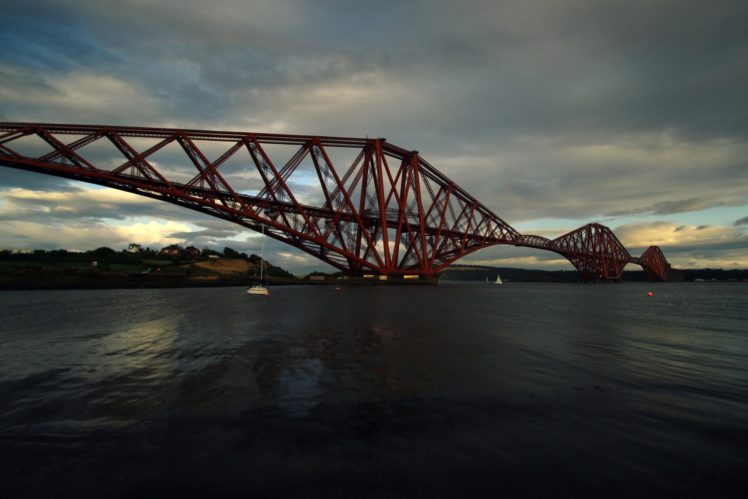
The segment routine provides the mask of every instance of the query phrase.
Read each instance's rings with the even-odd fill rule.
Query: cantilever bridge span
[[[650,277],[666,281],[669,265],[659,248],[653,245],[639,257],[632,257],[608,227],[592,223],[552,240],[536,235],[523,235],[423,159],[418,152],[400,148],[381,138],[371,139],[134,127],[27,123],[0,123],[0,165],[102,185],[169,202],[258,230],[264,226],[267,235],[298,248],[347,273],[433,276],[456,260],[479,249],[498,244],[532,247],[556,252],[569,260],[585,279],[620,280],[624,266],[631,262],[642,266]]]

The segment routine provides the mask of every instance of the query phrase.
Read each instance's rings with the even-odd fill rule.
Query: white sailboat
[[[503,284],[503,282],[499,274],[498,273],[495,282],[495,284],[498,285]]]
[[[267,296],[270,294],[268,289],[263,284],[264,255],[264,223],[262,226],[261,259],[260,268],[260,282],[252,285],[251,287],[247,288],[247,293],[251,295],[256,295]]]

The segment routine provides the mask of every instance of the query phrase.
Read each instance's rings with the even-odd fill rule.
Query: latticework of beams
[[[0,165],[103,185],[173,203],[240,224],[294,246],[343,271],[351,273],[434,275],[461,257],[494,244],[509,244],[547,249],[564,255],[586,278],[619,279],[624,265],[635,260],[647,268],[661,266],[661,254],[649,253],[633,260],[610,230],[593,223],[554,240],[533,236],[524,236],[414,152],[392,145],[384,139],[377,139],[150,128],[51,124],[0,123]]]

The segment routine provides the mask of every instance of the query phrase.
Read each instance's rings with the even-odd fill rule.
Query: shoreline
[[[86,279],[46,279],[31,275],[18,275],[13,279],[0,280],[0,290],[5,291],[38,290],[112,289],[156,289],[189,288],[240,287],[249,287],[257,280],[256,278],[232,277],[204,279],[179,275],[155,274],[113,275],[99,274]],[[294,279],[286,278],[270,278],[266,284],[273,287],[295,285],[312,286],[429,286],[438,284],[439,278],[410,280],[394,278],[385,280],[351,277],[340,279],[332,277],[324,280]]]

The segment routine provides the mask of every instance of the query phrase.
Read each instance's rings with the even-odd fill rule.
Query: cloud
[[[143,216],[160,216],[166,218],[187,218],[189,214],[185,210],[147,198],[118,190],[84,187],[75,185],[63,190],[47,190],[43,191],[14,187],[0,190],[3,200],[0,206],[0,220],[9,221],[32,221],[40,223],[50,223],[67,222],[73,220],[95,220],[100,223],[104,220],[125,220]]]
[[[748,9],[743,1],[722,1],[718,8],[699,2],[590,2],[578,0],[541,5],[533,2],[472,0],[458,4],[444,1],[385,2],[358,5],[336,0],[257,2],[226,0],[212,3],[209,9],[196,0],[152,2],[146,0],[41,2],[3,2],[0,14],[6,21],[0,42],[0,121],[80,122],[386,137],[393,143],[414,150],[511,224],[550,218],[586,222],[604,217],[617,224],[635,217],[672,216],[684,227],[698,226],[691,215],[718,207],[728,213],[748,205],[748,120],[744,119],[748,100],[748,38],[742,22]],[[37,220],[123,219],[145,215],[187,221],[176,209],[115,199],[110,204],[123,210],[118,214],[102,200],[25,201],[10,196],[10,187],[58,193],[72,189],[66,181],[34,178],[0,170],[2,223],[11,224],[14,209]],[[224,170],[232,173],[232,185],[246,193],[258,189],[260,179],[238,161]],[[184,161],[165,151],[158,159],[159,169],[177,176]],[[239,237],[205,229],[198,238],[206,243]],[[731,219],[711,224],[704,232],[733,223]],[[193,214],[192,228],[207,218]]]
[[[52,190],[50,191],[69,189],[72,183],[65,179],[47,175],[0,167],[0,190],[9,187],[17,187],[27,189],[32,189],[37,191],[46,190]]]
[[[136,241],[143,245],[159,245],[181,243],[185,242],[184,238],[174,236],[174,234],[188,229],[189,227],[185,224],[167,221],[163,222],[153,221],[145,223],[138,223],[116,228],[115,233],[120,235],[120,240]]]
[[[282,266],[289,266],[292,268],[297,268],[301,266],[311,268],[319,268],[318,262],[315,258],[307,254],[297,254],[287,251],[282,251],[277,253],[277,255],[279,262],[278,264]]]
[[[229,222],[222,222],[220,226],[216,226],[199,230],[190,230],[182,232],[169,233],[169,237],[187,241],[191,244],[200,247],[222,248],[227,246],[236,248],[237,242],[235,238],[239,235],[248,231],[248,229]],[[202,220],[197,227],[204,227],[207,222]],[[245,245],[244,240],[239,244]]]
[[[636,248],[645,248],[651,245],[666,246],[670,248],[682,246],[692,246],[696,244],[703,246],[719,244],[733,243],[746,240],[746,235],[733,227],[726,226],[680,225],[670,222],[652,222],[648,223],[636,223],[619,226],[615,228],[615,232],[620,241],[627,247]]]
[[[424,157],[511,223],[552,215],[559,218],[594,219],[598,217],[617,217],[644,214],[682,213],[723,206],[741,206],[748,203],[745,187],[748,182],[748,143],[732,140],[677,141],[669,134],[622,136],[610,135],[602,144],[568,135],[560,129],[556,137],[523,136],[490,145],[464,146],[446,157],[432,159],[424,153]]]
[[[735,221],[733,225],[737,226],[740,225],[748,225],[748,216],[746,216]]]
[[[131,114],[134,107],[139,109],[139,118],[148,121],[154,121],[168,109],[168,103],[151,94],[141,83],[98,71],[86,71],[67,73],[60,75],[40,75],[27,69],[0,66],[0,111],[10,116],[22,114],[25,121],[49,121],[63,115],[70,122],[120,123],[123,117]],[[20,80],[32,83],[21,85],[15,84]]]
[[[620,216],[642,214],[665,215],[696,211],[722,206],[743,206],[744,200],[735,199],[731,200],[725,200],[716,195],[711,197],[702,197],[678,200],[674,200],[659,202],[652,206],[615,212],[607,214],[606,216]]]
[[[9,24],[5,35],[13,48],[26,48],[26,65],[13,58],[6,63],[15,66],[111,75],[114,81],[149,90],[152,97],[169,104],[167,120],[178,116],[191,121],[258,121],[256,115],[275,114],[274,120],[340,132],[341,118],[359,128],[381,109],[385,110],[374,122],[399,134],[428,119],[429,127],[460,137],[556,133],[559,129],[600,134],[608,129],[615,132],[707,129],[739,137],[732,98],[746,95],[739,82],[745,82],[743,33],[737,15],[742,5],[730,2],[706,11],[700,4],[680,7],[676,23],[669,4],[624,6],[610,2],[574,2],[540,7],[524,2],[468,2],[457,11],[449,2],[415,3],[407,8],[386,1],[374,7],[322,2],[313,9],[305,2],[254,3],[218,1],[206,10],[201,2],[77,2],[7,7],[15,22]],[[356,88],[369,97],[352,108],[324,99],[325,90]],[[316,102],[333,120],[323,123],[293,103],[300,100],[307,106]],[[711,44],[692,36],[693,31],[712,32]],[[128,114],[142,118],[147,106],[135,106]],[[65,37],[58,36],[60,17],[69,27]]]
[[[188,230],[188,225],[167,221],[151,221],[146,223],[136,223],[125,226],[114,226],[98,223],[83,223],[79,222],[72,224],[26,222],[17,222],[0,226],[0,237],[5,247],[17,249],[51,249],[62,248],[70,250],[86,250],[104,246],[119,250],[126,248],[129,243],[137,242],[146,246],[160,247],[164,245],[184,242],[184,240],[169,236],[175,232]]]

